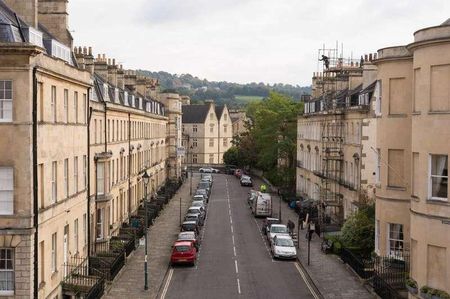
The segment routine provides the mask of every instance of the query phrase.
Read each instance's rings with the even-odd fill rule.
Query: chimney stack
[[[38,0],[38,21],[43,24],[56,39],[63,44],[72,49],[73,39],[68,29],[68,14],[67,10],[68,0]]]
[[[38,1],[36,0],[4,0],[4,1],[9,8],[10,8],[21,18],[29,25],[35,28],[39,27],[38,26]]]
[[[94,72],[100,76],[104,81],[108,81],[108,68],[107,61],[104,53],[101,57],[99,54],[98,58],[94,61]]]

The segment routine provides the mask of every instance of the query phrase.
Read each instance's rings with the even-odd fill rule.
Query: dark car
[[[205,181],[201,181],[200,183],[199,181],[199,185],[198,183],[197,189],[203,189],[207,190],[208,194],[209,195],[211,191],[211,186],[209,182]]]
[[[253,187],[253,185],[251,177],[250,177],[246,175],[242,175],[240,179],[240,182],[241,186],[246,186]]]
[[[235,171],[237,168],[237,166],[233,165],[226,165],[225,168],[225,173],[230,175],[234,175]]]
[[[200,217],[199,218],[199,214],[187,214],[185,217],[184,221],[193,221],[198,222],[196,223],[200,226],[203,226],[204,222],[204,219]]]
[[[209,201],[209,194],[207,190],[205,189],[197,189],[195,195],[202,195],[206,197],[207,201],[208,203]]]
[[[181,227],[181,231],[183,232],[186,231],[190,231],[194,232],[198,235],[199,234],[199,230],[198,221],[184,221]]]
[[[272,218],[268,217],[264,220],[262,228],[263,235],[264,234],[266,235],[270,227],[270,225],[275,224],[280,224],[280,220],[277,218]]]

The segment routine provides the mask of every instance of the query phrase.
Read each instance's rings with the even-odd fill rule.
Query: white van
[[[253,200],[252,205],[252,213],[253,213],[255,217],[271,217],[272,215],[272,200],[270,194],[266,193],[258,192],[257,195],[256,199]]]

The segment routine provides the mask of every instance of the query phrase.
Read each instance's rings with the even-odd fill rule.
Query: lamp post
[[[150,178],[150,177],[147,172],[146,170],[142,176],[142,178],[144,182],[144,200],[145,220],[145,248],[144,269],[144,280],[145,278],[144,285],[144,290],[148,290],[148,264],[147,260],[148,248],[148,243],[147,245],[148,238],[147,233],[148,235],[148,215],[147,194],[147,189]]]

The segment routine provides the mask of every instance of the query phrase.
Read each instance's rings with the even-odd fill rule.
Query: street
[[[201,233],[202,242],[196,267],[176,267],[170,268],[159,294],[159,298],[307,298],[314,298],[302,277],[301,269],[296,261],[276,261],[272,259],[265,236],[261,232],[262,219],[255,219],[247,205],[247,194],[251,188],[240,186],[239,182],[235,177],[216,173],[208,208],[208,216],[204,227]],[[273,212],[277,211],[276,205]]]

